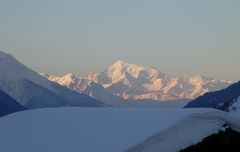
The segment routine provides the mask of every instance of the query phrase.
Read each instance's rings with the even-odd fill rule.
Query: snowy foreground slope
[[[217,132],[221,129],[224,124],[228,124],[234,129],[240,131],[240,121],[236,118],[232,117],[226,113],[217,110],[203,109],[124,109],[102,108],[56,108],[52,109],[41,109],[19,112],[0,118],[0,151],[9,152],[21,151],[28,152],[85,152],[141,152],[174,152],[187,147],[198,142],[207,136]]]

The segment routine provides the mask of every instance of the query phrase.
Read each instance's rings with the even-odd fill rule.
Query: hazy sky
[[[0,0],[0,50],[11,53],[21,61],[28,66],[39,72],[43,72],[58,75],[62,75],[66,73],[73,72],[79,76],[83,76],[90,72],[99,72],[119,59],[138,64],[156,67],[161,71],[172,75],[191,74],[200,73],[206,75],[224,79],[239,80],[240,76],[239,64],[240,52],[240,0],[120,0]]]

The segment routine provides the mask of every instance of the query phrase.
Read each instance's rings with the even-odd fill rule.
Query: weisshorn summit
[[[73,74],[68,74],[62,77],[50,76],[46,74],[41,75],[50,80],[58,83],[69,88],[78,92],[83,93],[113,106],[149,106],[151,105],[155,107],[158,103],[162,106],[163,103],[171,103],[175,104],[178,103],[181,107],[180,101],[189,101],[207,92],[212,91],[219,90],[229,86],[233,82],[226,80],[220,80],[213,78],[206,77],[201,75],[187,76],[174,77],[167,74],[161,73],[157,68],[148,67],[132,64],[120,60],[115,63],[105,70],[99,73],[95,74],[90,74],[87,76],[82,78],[78,78]],[[160,101],[170,101],[168,102],[158,102]]]

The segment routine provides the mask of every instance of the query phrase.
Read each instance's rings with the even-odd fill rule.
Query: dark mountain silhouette
[[[232,85],[225,89],[219,91],[211,92],[205,94],[195,99],[185,106],[187,108],[197,108],[201,107],[212,108],[221,109],[219,110],[227,111],[229,107],[233,104],[240,95],[240,81]]]
[[[12,98],[7,94],[1,90],[0,91],[0,116],[2,116],[15,112],[25,110],[25,108]]]

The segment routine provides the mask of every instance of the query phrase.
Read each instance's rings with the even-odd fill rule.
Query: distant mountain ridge
[[[137,101],[137,100],[154,101],[191,100],[209,91],[213,91],[222,89],[233,83],[232,81],[224,80],[220,80],[213,78],[206,77],[201,75],[190,76],[186,76],[174,77],[163,73],[156,69],[156,68],[141,66],[135,64],[131,64],[124,61],[119,60],[104,71],[97,74],[90,74],[83,78],[79,78],[72,74],[68,74],[62,77],[52,76],[45,74],[40,74],[50,80],[58,83],[71,89],[88,95],[92,97],[103,101],[103,97],[99,97],[99,95],[96,95],[96,88],[100,94],[104,94],[104,96],[109,96],[104,98],[105,99],[110,97],[112,99],[119,98],[116,100]],[[118,103],[119,101],[114,102]]]
[[[8,94],[22,105],[28,108],[39,108],[50,107],[73,106],[82,106],[91,107],[91,106],[95,107],[104,106],[103,103],[95,99],[91,98],[86,95],[80,94],[72,90],[44,78],[37,73],[32,70],[21,63],[17,60],[11,55],[0,51],[0,89]]]
[[[219,109],[225,111],[229,111],[233,112],[237,110],[240,112],[239,106],[238,105],[240,102],[239,103],[240,91],[240,81],[238,82],[233,84],[227,88],[225,89],[213,92],[210,92],[203,95],[194,100],[187,105],[186,104],[186,108],[200,108],[198,107],[212,108]]]

